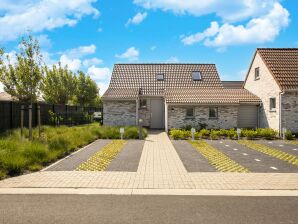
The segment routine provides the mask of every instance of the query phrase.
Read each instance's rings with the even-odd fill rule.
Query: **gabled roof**
[[[262,59],[270,71],[279,86],[280,86],[281,90],[298,90],[298,48],[258,48],[256,52],[260,55]]]
[[[166,92],[166,103],[174,103],[197,104],[232,104],[249,103],[258,104],[262,101],[259,98],[247,90],[245,89],[167,89]]]
[[[141,95],[156,96],[164,96],[164,89],[179,88],[218,88],[222,89],[223,87],[221,82],[215,65],[213,64],[116,64],[114,67],[109,87],[103,96],[103,99],[119,98],[123,98],[126,89],[137,91],[141,90]],[[197,71],[201,72],[202,80],[200,81],[192,81],[192,72]],[[155,78],[157,74],[164,74],[164,81],[159,81]]]

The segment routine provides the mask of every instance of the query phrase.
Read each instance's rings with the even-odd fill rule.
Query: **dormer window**
[[[164,81],[164,74],[160,73],[162,74],[157,74],[156,76],[156,80],[159,81]]]
[[[193,81],[201,81],[202,79],[201,72],[199,71],[193,71],[192,73],[192,77]]]

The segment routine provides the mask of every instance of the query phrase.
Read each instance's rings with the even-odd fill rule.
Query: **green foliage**
[[[175,129],[171,129],[170,132],[170,136],[175,140],[180,140],[185,139],[183,140],[190,138],[191,136],[191,132],[186,130]]]
[[[216,130],[211,130],[210,134],[210,138],[213,140],[218,140],[220,136],[221,132],[222,131]]]
[[[58,66],[54,65],[50,68],[46,67],[44,68],[45,74],[42,85],[43,98],[44,98],[46,102],[54,104],[68,104],[70,101],[75,95],[75,91],[74,91],[77,87],[77,80],[74,74],[69,70],[67,66],[63,67],[62,68],[61,63],[59,63]]]
[[[200,130],[199,135],[203,138],[208,138],[210,135],[210,130],[205,129],[201,129],[203,130]]]
[[[50,122],[53,124],[58,124],[60,120],[61,122],[63,120],[63,118],[55,113],[51,110],[48,111],[50,117],[49,118]]]
[[[288,140],[293,140],[294,139],[293,134],[291,131],[287,130],[285,133],[285,138]]]
[[[32,171],[36,171],[42,169],[43,166],[60,158],[61,158],[75,150],[99,138],[120,139],[119,127],[112,127],[100,126],[96,123],[72,127],[62,126],[56,127],[44,126],[42,129],[42,134],[40,139],[38,136],[38,130],[33,128],[33,141],[30,141],[20,136],[20,130],[17,129],[5,134],[0,137],[0,178],[4,178],[7,174],[11,176],[20,174],[27,170]],[[138,127],[125,127],[125,132],[124,137],[127,139],[138,139]],[[147,131],[143,128],[143,136],[147,137]],[[24,129],[25,135],[27,135],[28,129]]]
[[[74,103],[76,103],[80,105],[81,106],[99,106],[100,100],[99,93],[99,89],[95,81],[94,81],[87,75],[81,71],[80,71],[77,78],[77,82],[76,95],[74,99]]]
[[[245,137],[250,140],[251,140],[257,137],[257,132],[253,130],[245,129],[241,131],[241,135],[244,137]]]
[[[10,59],[7,55],[8,65],[3,65],[0,71],[0,79],[4,86],[4,90],[11,95],[17,99],[24,102],[35,102],[40,93],[40,89],[42,77],[42,71],[41,67],[42,57],[39,44],[37,40],[30,35],[23,37],[19,45],[20,53],[16,53],[17,62],[15,64],[11,64]]]

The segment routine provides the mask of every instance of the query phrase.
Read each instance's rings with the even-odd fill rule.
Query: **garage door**
[[[238,127],[241,128],[256,128],[258,125],[258,106],[252,105],[240,105],[238,113]]]

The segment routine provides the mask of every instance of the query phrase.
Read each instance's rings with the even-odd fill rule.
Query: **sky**
[[[0,47],[5,47],[5,52],[13,57],[16,51],[21,36],[29,30],[39,41],[42,49],[44,62],[48,65],[53,65],[59,61],[74,71],[81,70],[88,73],[98,84],[101,95],[107,89],[114,63],[214,63],[217,67],[222,80],[243,80],[246,74],[256,48],[261,47],[298,47],[298,2],[294,0],[208,0],[201,1],[197,0],[79,0],[64,1],[57,0],[0,0]],[[0,85],[0,91],[4,88]]]

